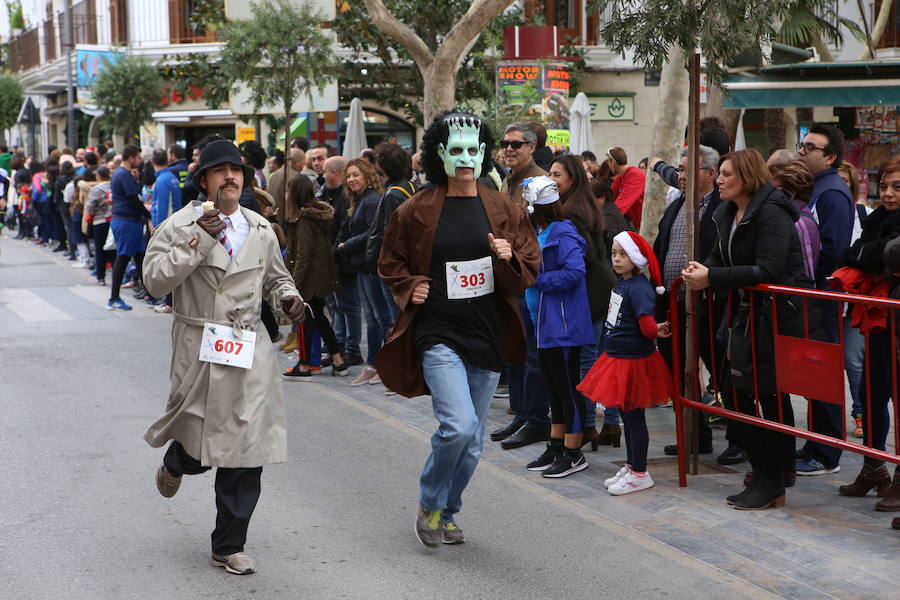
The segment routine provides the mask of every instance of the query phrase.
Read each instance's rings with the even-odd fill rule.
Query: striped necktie
[[[228,253],[229,257],[233,257],[233,248],[224,230],[218,234],[218,239]],[[226,217],[221,218],[226,225],[226,230],[229,225],[231,225],[231,221],[229,217],[225,216]]]

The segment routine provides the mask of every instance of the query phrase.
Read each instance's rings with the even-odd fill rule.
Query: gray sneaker
[[[441,545],[443,536],[440,518],[442,510],[430,511],[426,511],[420,504],[415,526],[415,532],[418,539],[422,544],[430,548],[435,548]]]
[[[464,534],[460,527],[456,523],[454,520],[446,523],[442,523],[442,540],[444,545],[452,545],[461,544],[465,542]]]
[[[256,563],[250,556],[243,552],[240,552],[227,555],[220,555],[212,553],[210,559],[210,564],[217,567],[223,567],[229,573],[240,575],[245,575],[257,572]]]
[[[180,486],[182,476],[175,476],[168,472],[164,464],[161,465],[156,474],[156,483],[159,493],[166,498],[171,498],[176,494]]]

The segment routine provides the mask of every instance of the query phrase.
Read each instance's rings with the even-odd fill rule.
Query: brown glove
[[[198,218],[196,222],[201,228],[214,238],[217,238],[219,233],[225,230],[226,226],[225,222],[219,217],[219,210],[213,210]]]
[[[281,306],[286,315],[290,318],[294,325],[299,325],[303,323],[305,319],[305,305],[299,297],[294,296],[290,296],[281,299]]]

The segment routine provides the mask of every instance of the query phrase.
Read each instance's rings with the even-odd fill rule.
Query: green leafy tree
[[[392,37],[376,28],[364,2],[339,2],[333,28],[342,46],[350,52],[349,60],[341,62],[339,74],[343,96],[358,96],[365,99],[371,99],[403,113],[412,121],[423,123],[424,79],[409,51]],[[504,26],[525,25],[520,8],[514,8],[500,14],[485,27],[461,62],[454,92],[455,102],[462,106],[483,106],[492,103],[495,92],[495,64],[502,55]],[[428,10],[423,10],[423,3],[413,0],[386,0],[385,7],[396,19],[405,24],[421,39],[430,52],[435,53],[450,27],[465,15],[472,0],[435,0],[428,3]]]
[[[9,75],[4,74],[0,76],[0,134],[15,125],[18,113],[24,100],[24,95],[22,87],[16,79]]]
[[[253,18],[229,23],[222,28],[221,32],[225,45],[222,51],[220,65],[222,73],[232,87],[243,86],[249,90],[254,113],[259,113],[264,105],[281,106],[286,120],[284,147],[285,155],[289,155],[289,138],[292,107],[295,101],[304,95],[312,99],[315,90],[321,90],[336,77],[336,62],[331,38],[322,27],[323,19],[321,14],[307,3],[298,5],[288,0],[262,0],[251,5]],[[289,170],[290,161],[285,162]]]
[[[856,22],[840,15],[836,9],[838,5],[832,0],[794,0],[784,14],[776,36],[777,41],[800,48],[815,47],[822,61],[832,63],[833,57],[825,42],[840,45],[844,42],[843,30],[845,29],[858,39],[865,42],[866,38],[865,33]]]
[[[139,132],[140,126],[151,119],[152,113],[158,109],[163,91],[163,80],[157,68],[142,58],[131,55],[126,55],[114,63],[106,61],[97,76],[92,92],[92,98],[104,114],[102,119],[109,128],[118,133],[125,135],[126,139],[133,139]]]

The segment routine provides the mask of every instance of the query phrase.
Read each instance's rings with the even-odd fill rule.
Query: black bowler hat
[[[243,184],[245,188],[251,185],[252,179],[255,175],[255,170],[250,166],[243,163],[238,148],[229,140],[221,139],[208,143],[202,151],[199,158],[199,167],[192,179],[194,186],[198,189],[206,191],[201,184],[201,176],[208,169],[221,164],[230,164],[243,169],[244,180]]]

